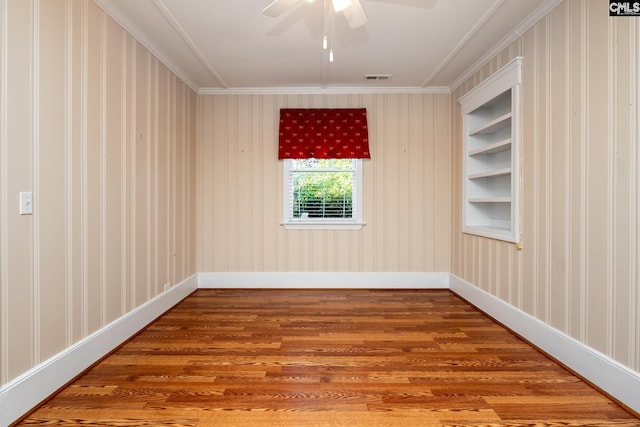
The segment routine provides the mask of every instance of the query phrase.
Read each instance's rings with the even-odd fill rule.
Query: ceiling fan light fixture
[[[352,5],[352,0],[332,0],[333,7],[336,12],[338,12],[342,11]]]
[[[363,8],[360,0],[351,0],[351,3],[349,7],[343,10],[343,13],[347,21],[350,28],[355,29],[360,27],[364,25],[368,22],[368,18],[366,13]]]

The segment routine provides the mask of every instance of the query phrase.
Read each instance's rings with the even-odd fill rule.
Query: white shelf
[[[463,127],[462,131],[463,145],[462,232],[512,242],[519,242],[519,149],[521,58],[515,58],[512,62],[506,65],[466,94],[460,99]]]
[[[511,168],[505,168],[501,169],[472,174],[468,175],[468,179],[472,180],[484,178],[496,177],[500,176],[509,175],[511,174]]]
[[[468,154],[470,156],[477,156],[483,154],[487,155],[490,154],[494,154],[503,151],[505,151],[511,148],[511,138],[509,138],[504,140],[493,143],[484,147],[469,151]]]
[[[513,113],[509,112],[487,123],[486,123],[470,132],[469,131],[469,136],[480,135],[485,135],[492,134],[498,131],[509,127],[511,123],[512,114]]]
[[[475,198],[469,198],[468,201],[470,203],[511,203],[511,198],[509,197],[477,197]]]
[[[474,234],[482,235],[486,237],[494,237],[493,232],[494,231],[497,233],[503,234],[511,230],[507,227],[502,227],[497,225],[489,224],[482,224],[477,226],[472,227],[466,232],[471,232]],[[492,232],[488,232],[489,229]],[[502,239],[505,240],[507,239]]]

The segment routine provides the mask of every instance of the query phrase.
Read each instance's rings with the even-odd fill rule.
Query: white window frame
[[[293,199],[290,195],[292,190],[290,186],[291,181],[290,176],[291,165],[292,159],[282,159],[283,167],[283,221],[281,224],[287,229],[328,230],[360,230],[364,224],[362,214],[362,180],[362,159],[354,159],[354,174],[352,207],[353,219],[339,219],[335,218],[329,219],[306,218],[306,219],[291,218],[292,207],[291,203]]]

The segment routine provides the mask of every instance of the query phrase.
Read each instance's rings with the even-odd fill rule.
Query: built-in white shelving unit
[[[519,216],[519,196],[520,90],[522,57],[517,57],[459,99],[462,113],[463,145],[462,232],[513,242],[520,241]]]

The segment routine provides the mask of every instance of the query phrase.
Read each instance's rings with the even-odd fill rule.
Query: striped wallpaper
[[[0,0],[1,37],[0,66],[0,90],[2,94],[0,129],[0,382],[5,383],[162,292],[165,284],[176,284],[195,272],[195,113],[197,96],[192,91],[91,1]],[[18,215],[18,194],[22,191],[33,191],[33,216]]]

